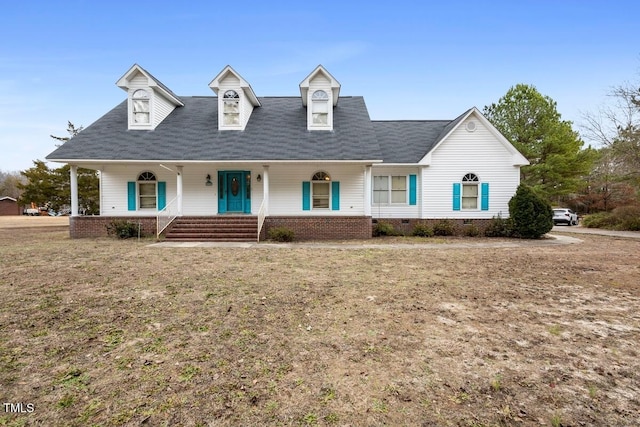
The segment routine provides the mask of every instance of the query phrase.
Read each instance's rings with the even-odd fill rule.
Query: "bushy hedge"
[[[395,229],[392,224],[382,221],[378,221],[380,222],[376,223],[373,229],[373,237],[386,236],[397,236],[402,234]]]
[[[551,205],[544,199],[536,194],[531,188],[523,184],[520,184],[515,194],[509,202],[509,209],[511,218],[513,218],[514,228],[516,235],[522,238],[533,239],[539,239],[553,228],[553,213]]]
[[[433,237],[434,235],[434,230],[426,224],[422,224],[418,223],[414,227],[412,231],[412,235],[414,236],[425,237]]]
[[[453,236],[455,233],[455,224],[450,220],[444,219],[437,222],[433,227],[434,235],[439,236]]]
[[[633,206],[625,206],[614,209],[612,212],[603,212],[590,215],[585,217],[582,221],[582,226],[590,228],[601,228],[617,230],[640,231],[640,206]]]
[[[487,237],[513,237],[515,233],[513,219],[511,218],[502,218],[499,214],[497,217],[493,217],[491,221],[485,229],[484,234]]]
[[[282,226],[283,227],[277,227],[269,229],[267,233],[268,239],[279,242],[289,242],[293,241],[295,236],[294,231],[286,227]]]
[[[134,222],[126,220],[113,220],[106,226],[108,235],[117,237],[123,239],[138,237],[138,236],[143,237],[140,225]]]

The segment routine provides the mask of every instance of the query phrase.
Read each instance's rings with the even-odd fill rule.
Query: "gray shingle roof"
[[[383,158],[385,163],[416,163],[434,147],[439,140],[439,137],[450,121],[372,121],[381,149]]]
[[[334,110],[334,131],[308,131],[306,125],[306,110],[299,97],[260,97],[261,107],[255,108],[244,131],[218,131],[218,98],[212,97],[180,97],[185,106],[176,108],[155,130],[128,130],[127,113],[127,101],[123,102],[46,157],[48,160],[69,161],[76,160],[111,161],[126,160],[197,161],[277,160],[382,160],[386,163],[416,163],[426,154],[465,116],[466,112],[454,120],[400,121],[371,121],[363,97],[341,97],[338,105]]]
[[[127,101],[123,102],[76,136],[47,156],[47,160],[203,160],[377,160],[382,159],[374,130],[362,97],[341,97],[339,105],[334,109],[334,131],[308,131],[306,125],[306,110],[302,105],[300,97],[269,97],[259,98],[262,106],[254,109],[245,131],[218,131],[217,97],[180,97],[185,105],[177,108],[154,130],[127,130]]]
[[[441,141],[471,110],[468,110],[453,120],[393,121],[372,121],[377,136],[385,163],[417,163]]]

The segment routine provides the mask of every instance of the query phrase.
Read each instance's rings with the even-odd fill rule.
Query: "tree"
[[[23,191],[19,199],[19,203],[26,205],[33,203],[40,207],[47,207],[57,212],[70,205],[70,166],[66,165],[52,170],[42,160],[36,160],[33,167],[19,173],[26,178],[26,182],[17,186]],[[96,170],[77,168],[78,181],[78,200],[80,209],[86,214],[99,214],[99,179]],[[76,128],[72,123],[68,121],[68,129],[69,137],[50,136],[56,140],[66,142],[83,129],[83,127]]]
[[[17,199],[20,195],[20,190],[17,185],[21,182],[22,178],[19,172],[5,172],[0,170],[0,197],[8,196]]]
[[[68,124],[67,131],[70,135],[67,137],[62,137],[51,135],[50,136],[50,137],[63,143],[67,142],[68,141],[73,137],[75,136],[85,128],[81,126],[77,128],[75,126],[72,122],[68,121]],[[56,144],[57,147],[63,144]]]
[[[515,194],[509,202],[509,208],[510,216],[513,220],[514,228],[515,233],[523,238],[534,239],[538,239],[553,228],[553,211],[549,203],[543,198],[539,196],[528,186],[524,184],[520,184]]]
[[[609,94],[613,101],[612,105],[601,107],[598,113],[588,113],[583,116],[586,123],[583,127],[583,131],[588,138],[593,140],[609,150],[610,157],[614,159],[617,165],[616,179],[631,182],[636,188],[640,189],[640,90],[637,86],[630,83],[626,83],[613,89]]]
[[[572,122],[562,120],[554,102],[550,97],[541,95],[534,86],[519,84],[510,89],[498,102],[484,107],[483,113],[492,123],[529,161],[530,165],[521,168],[521,182],[532,187],[538,193],[550,199],[556,199],[574,192],[584,183],[583,177],[589,173],[595,154],[591,148],[583,149],[583,142],[572,128]]]

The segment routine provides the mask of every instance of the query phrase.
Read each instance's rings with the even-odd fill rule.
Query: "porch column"
[[[79,207],[78,196],[77,165],[70,165],[70,170],[71,204],[71,211],[70,215],[76,217],[74,216],[78,216]]]
[[[371,190],[372,174],[371,176],[372,170],[371,165],[366,165],[364,169],[364,212],[365,216],[372,216],[371,207],[371,202],[372,188]]]
[[[265,216],[267,216],[269,211],[269,165],[263,165],[263,196],[264,210]]]
[[[183,166],[176,166],[177,170],[177,176],[176,174],[177,182],[177,192],[176,196],[177,200],[177,215],[182,217],[183,213]]]

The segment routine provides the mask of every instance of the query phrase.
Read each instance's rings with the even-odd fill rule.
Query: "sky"
[[[77,1],[3,1],[0,16],[0,172],[24,171],[56,149],[56,142],[49,135],[66,136],[67,121],[87,127],[126,98],[126,93],[114,84],[136,62],[180,96],[214,96],[208,84],[227,65],[231,65],[252,87],[258,96],[299,96],[299,83],[320,63],[341,83],[341,95],[363,95],[372,120],[452,119],[474,106],[481,108],[499,100],[514,84],[530,84],[554,100],[563,119],[572,121],[577,132],[586,112],[594,112],[612,100],[607,96],[611,89],[626,82],[640,82],[640,2],[587,0],[431,1],[251,1],[244,2],[139,0]]]

